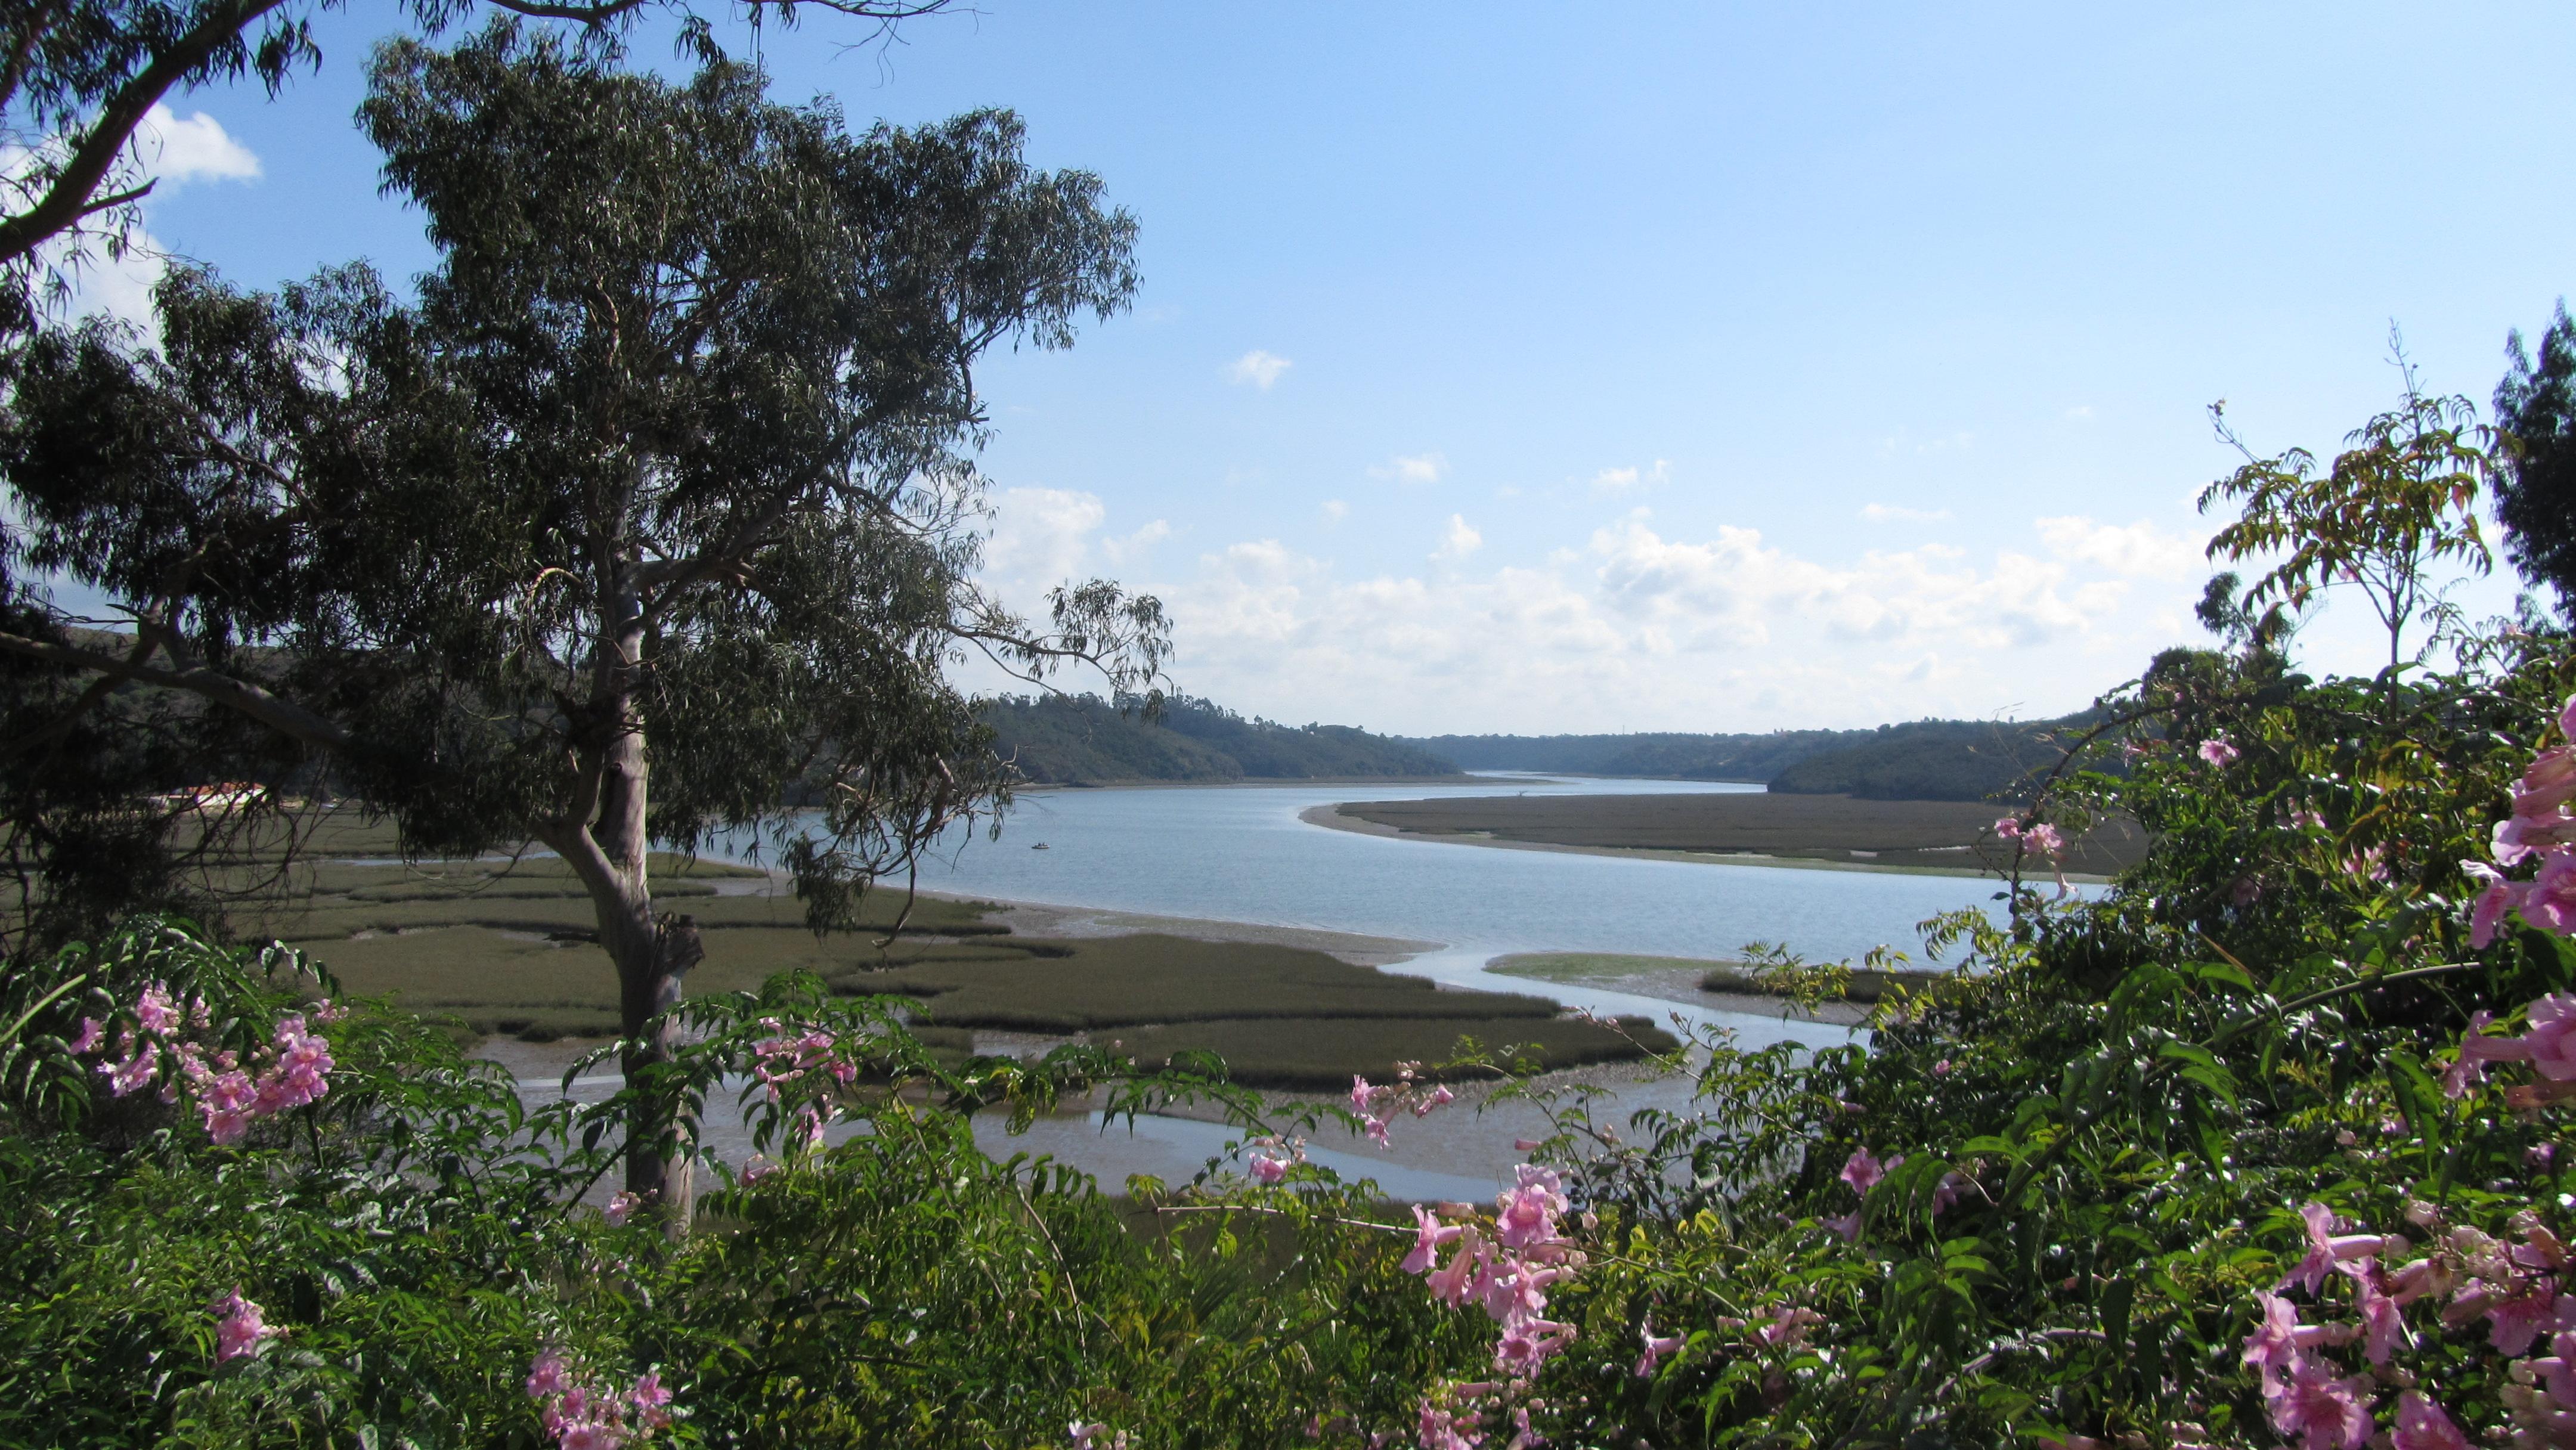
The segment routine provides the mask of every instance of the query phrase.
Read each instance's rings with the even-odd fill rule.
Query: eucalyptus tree
[[[446,54],[406,40],[380,50],[361,122],[385,152],[387,185],[420,208],[440,259],[409,306],[356,266],[270,296],[242,296],[195,272],[165,285],[157,352],[96,323],[30,348],[0,454],[36,563],[112,597],[137,623],[131,648],[116,653],[67,635],[0,634],[0,650],[99,679],[181,693],[297,746],[332,784],[395,822],[407,853],[458,856],[535,840],[562,856],[585,885],[620,981],[630,1080],[668,1056],[657,1026],[699,952],[694,928],[654,908],[647,847],[810,817],[787,858],[818,928],[846,919],[860,890],[1004,799],[1003,771],[945,666],[977,648],[1032,676],[1072,659],[1101,664],[1122,688],[1151,684],[1168,638],[1159,604],[1100,581],[1056,592],[1048,625],[1031,629],[976,588],[982,415],[971,367],[997,343],[1067,346],[1080,316],[1111,314],[1132,295],[1134,225],[1089,174],[1030,169],[1016,118],[985,110],[934,126],[850,134],[831,110],[770,104],[757,73],[716,61],[682,85],[606,69],[560,41],[499,24]],[[670,1172],[672,1104],[644,1102],[629,1125],[629,1189],[686,1195]]]
[[[139,203],[152,189],[143,128],[152,108],[174,93],[255,76],[273,96],[297,70],[320,63],[311,23],[346,0],[15,0],[0,7],[0,188],[0,339],[33,325],[42,284],[63,285],[72,258],[60,243],[79,243],[117,253],[139,230]],[[816,10],[869,22],[883,36],[897,22],[945,9],[951,0],[738,0],[707,6],[691,0],[479,0],[495,11],[565,23],[601,53],[613,49],[632,22],[652,12],[679,16],[684,42],[712,51],[709,12],[794,24],[801,11]],[[437,34],[471,12],[478,0],[397,0],[390,10],[427,34]]]

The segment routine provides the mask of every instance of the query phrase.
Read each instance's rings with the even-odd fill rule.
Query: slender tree
[[[2496,477],[2498,440],[2467,399],[2423,394],[2400,350],[2397,358],[2407,386],[2402,404],[2347,435],[2347,447],[2320,473],[2313,454],[2299,448],[2271,458],[2256,457],[2226,422],[2223,402],[2210,408],[2217,435],[2247,459],[2243,467],[2206,487],[2197,500],[2203,513],[2222,501],[2239,505],[2240,515],[2215,535],[2206,551],[2213,560],[2273,556],[2279,561],[2247,589],[2237,607],[2259,620],[2267,604],[2286,603],[2295,613],[2320,589],[2345,584],[2361,590],[2389,636],[2389,668],[2404,662],[2403,638],[2410,624],[2429,619],[2435,626],[2424,647],[2441,637],[2452,613],[2432,566],[2449,559],[2482,575],[2491,567],[2475,506],[2481,487]]]
[[[1102,205],[1096,177],[1028,168],[1016,119],[997,111],[851,137],[831,111],[771,105],[752,71],[712,62],[685,86],[607,70],[559,41],[502,24],[450,54],[399,41],[380,52],[362,122],[386,152],[388,185],[419,206],[442,258],[409,308],[356,267],[270,297],[240,296],[195,273],[164,287],[162,348],[136,349],[102,323],[31,348],[0,455],[31,536],[30,561],[114,597],[137,623],[134,648],[116,653],[56,635],[0,634],[0,653],[183,694],[297,743],[339,787],[394,820],[407,852],[454,856],[535,839],[563,857],[587,887],[621,986],[629,1079],[646,1081],[671,1044],[654,1036],[698,954],[694,928],[654,910],[647,848],[810,817],[787,855],[816,926],[847,920],[860,890],[1004,798],[1003,772],[945,666],[976,648],[1031,676],[1076,658],[1103,664],[1122,688],[1151,683],[1165,646],[1160,606],[1100,581],[1056,593],[1050,628],[1033,631],[977,590],[976,356],[1004,340],[1066,346],[1080,314],[1108,315],[1131,296],[1133,220]],[[644,1103],[630,1125],[629,1188],[684,1202],[668,1103]]]

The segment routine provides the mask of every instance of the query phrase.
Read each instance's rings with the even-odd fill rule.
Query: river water
[[[1022,795],[998,839],[959,837],[921,870],[922,889],[1013,902],[1371,935],[1431,944],[1429,949],[1387,968],[1456,986],[1548,995],[1574,1008],[1726,1026],[1748,1047],[1786,1039],[1813,1045],[1846,1040],[1846,1029],[1489,973],[1484,963],[1505,952],[1572,951],[1730,959],[1752,942],[1779,943],[1813,960],[1856,958],[1877,945],[1916,950],[1919,924],[1940,912],[1991,905],[1996,884],[1983,878],[1620,857],[1384,837],[1308,824],[1299,813],[1330,803],[1448,796],[1697,793],[1759,790],[1746,785],[1487,774],[1459,784],[1327,784],[1051,790]],[[1420,1199],[1483,1198],[1508,1176],[1515,1138],[1543,1130],[1525,1106],[1452,1123],[1402,1125],[1398,1152],[1382,1157],[1361,1144],[1317,1146],[1317,1158],[1349,1176],[1372,1175],[1390,1195]],[[1043,1120],[1022,1137],[980,1122],[977,1135],[996,1156],[1042,1151],[1082,1167],[1112,1185],[1137,1172],[1183,1180],[1240,1135],[1214,1124],[1158,1116],[1107,1126],[1094,1115]],[[1688,1085],[1670,1080],[1621,1087],[1620,1108],[1687,1105]]]
[[[924,889],[1048,904],[1370,934],[1441,944],[1437,949],[1392,968],[1464,986],[1551,992],[1570,1005],[1662,1016],[1674,1004],[1488,975],[1483,963],[1504,952],[1577,951],[1725,959],[1754,942],[1779,943],[1815,961],[1857,958],[1876,945],[1915,950],[1919,924],[1940,912],[1991,904],[1995,882],[1973,877],[1682,861],[1485,847],[1430,839],[1400,839],[1316,826],[1298,819],[1310,807],[1340,802],[1506,794],[1573,795],[1745,792],[1761,787],[1730,784],[1488,775],[1465,784],[1239,786],[1048,791],[1022,797],[998,841],[979,836],[956,843],[921,872]],[[1760,1037],[1778,1029],[1774,1019],[1726,1017]]]

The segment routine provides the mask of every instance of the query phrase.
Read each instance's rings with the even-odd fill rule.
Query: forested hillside
[[[1804,794],[1846,793],[1871,799],[1978,800],[2011,792],[2033,770],[2045,771],[2059,759],[2055,739],[2088,716],[2053,721],[2021,722],[1927,720],[1863,730],[1808,730],[1734,735],[1665,733],[1547,736],[1442,736],[1405,742],[1447,757],[1466,769],[1553,771],[1587,775],[1761,782],[1778,792]]]
[[[1459,735],[1403,739],[1404,743],[1453,760],[1463,769],[1547,771],[1610,776],[1648,776],[1761,782],[1814,753],[1869,739],[1873,732],[1810,730],[1731,735],[1676,733],[1547,736]]]
[[[1861,733],[1857,742],[1811,755],[1788,766],[1769,781],[1770,791],[1794,794],[1845,794],[1868,799],[1948,801],[2027,798],[2034,779],[2058,764],[2066,741],[2092,722],[2088,714],[2052,721],[2030,722],[1920,721]],[[2115,768],[2096,762],[2096,769]]]
[[[1030,783],[1081,784],[1137,780],[1204,781],[1439,776],[1461,773],[1448,758],[1352,727],[1309,724],[1297,727],[1240,715],[1206,701],[1181,696],[1167,700],[1158,718],[1147,720],[1141,708],[1083,695],[1051,698],[1003,697],[982,704],[979,717],[996,731],[998,752]]]

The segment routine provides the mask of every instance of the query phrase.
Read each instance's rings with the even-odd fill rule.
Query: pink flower
[[[746,1186],[754,1185],[782,1171],[782,1165],[764,1158],[756,1158],[745,1164],[740,1181]]]
[[[612,1427],[595,1420],[583,1419],[565,1422],[557,1432],[558,1445],[564,1450],[615,1450],[620,1441]]]
[[[2023,825],[2017,817],[2008,816],[1998,819],[1995,823],[1993,829],[1998,838],[2007,841],[2019,840],[2023,833]]]
[[[1289,1165],[1285,1160],[1267,1153],[1257,1153],[1248,1156],[1246,1161],[1249,1172],[1255,1180],[1265,1186],[1274,1185],[1283,1179]]]
[[[278,1336],[280,1331],[265,1325],[260,1306],[243,1298],[236,1288],[213,1305],[213,1312],[220,1316],[217,1326],[217,1363],[221,1363],[256,1353],[261,1340]]]
[[[2275,1294],[2258,1291],[2256,1297],[2264,1314],[2254,1332],[2243,1341],[2241,1363],[2255,1370],[2268,1389],[2274,1379],[2294,1367],[2300,1359],[2299,1330],[2296,1305]]]
[[[562,1395],[573,1386],[565,1362],[559,1352],[549,1349],[540,1353],[532,1365],[532,1372],[524,1384],[528,1397],[539,1399]]]
[[[2373,1366],[2387,1365],[2394,1349],[2411,1347],[2411,1337],[2404,1323],[2402,1307],[2396,1299],[2382,1291],[2371,1275],[2358,1276],[2358,1305],[2365,1334],[2365,1356]]]
[[[1436,1260],[1438,1249],[1458,1239],[1466,1230],[1461,1226],[1441,1224],[1431,1213],[1418,1204],[1412,1209],[1417,1221],[1417,1244],[1400,1265],[1402,1271],[1411,1274],[1424,1274],[1431,1270]]]
[[[1494,1361],[1497,1367],[1516,1374],[1532,1374],[1543,1361],[1562,1351],[1577,1335],[1573,1326],[1525,1316],[1506,1323],[1497,1343]]]
[[[2490,1344],[2508,1356],[2526,1354],[2532,1343],[2548,1331],[2558,1318],[2554,1280],[2547,1275],[2518,1286],[2519,1292],[2488,1298],[2483,1313],[2490,1322]]]
[[[1556,1216],[1570,1206],[1561,1191],[1559,1177],[1553,1170],[1527,1165],[1519,1165],[1517,1186],[1499,1195],[1497,1202],[1497,1236],[1504,1247],[1517,1249],[1558,1239]]]
[[[1823,1322],[1821,1314],[1808,1307],[1783,1305],[1774,1312],[1771,1321],[1757,1331],[1757,1336],[1763,1344],[1770,1346],[1795,1345],[1803,1342],[1810,1327]]]
[[[2576,933],[2576,852],[2556,852],[2547,857],[2519,904],[2521,915],[2526,923],[2551,935],[2564,936]]]
[[[1839,1236],[1847,1243],[1857,1241],[1862,1225],[1862,1210],[1856,1209],[1844,1215],[1827,1217],[1820,1220],[1821,1225]]]
[[[1352,1112],[1365,1116],[1369,1114],[1375,1097],[1382,1090],[1372,1087],[1363,1076],[1354,1075],[1350,1098]]]
[[[1095,1422],[1087,1423],[1077,1420],[1069,1423],[1068,1428],[1069,1439],[1072,1450],[1091,1450],[1095,1439],[1107,1432],[1108,1428],[1104,1423]]]
[[[2508,1038],[2485,1036],[2481,1030],[2492,1018],[2483,1011],[2473,1016],[2470,1032],[2462,1038],[2461,1053],[2462,1061],[2530,1061],[2544,1077],[2557,1081],[2576,1079],[2576,994],[2550,993],[2532,1002],[2526,1010],[2527,1026],[2523,1036]]]
[[[1902,1164],[1904,1160],[1901,1154],[1882,1163],[1864,1148],[1853,1152],[1838,1176],[1861,1195],[1866,1196],[1886,1174]]]
[[[1652,1375],[1662,1359],[1680,1351],[1685,1341],[1680,1337],[1659,1337],[1654,1334],[1650,1319],[1641,1325],[1641,1339],[1643,1343],[1643,1352],[1634,1369],[1634,1377],[1646,1378]]]
[[[2394,1450],[2473,1450],[2471,1442],[2440,1405],[2411,1389],[2401,1396],[2391,1443]]]
[[[1389,1138],[1389,1125],[1383,1120],[1372,1115],[1363,1116],[1362,1125],[1364,1134],[1379,1146],[1382,1151],[1391,1149],[1391,1142]]]
[[[2054,825],[2042,823],[2029,828],[2024,834],[2023,840],[2027,847],[2036,853],[2053,858],[2063,853],[2065,843],[2062,835]]]
[[[2223,769],[2235,763],[2240,757],[2240,751],[2222,736],[2203,740],[2197,748],[2198,757],[2210,765]]]
[[[2334,1378],[2329,1367],[2317,1360],[2303,1356],[2287,1379],[2266,1384],[2264,1392],[2273,1428],[2284,1436],[2303,1436],[2303,1450],[2359,1450],[2372,1433],[2372,1417],[2364,1397],[2371,1390],[2369,1377]]]
[[[1943,1059],[1936,1062],[1930,1070],[1935,1077],[1947,1077],[1954,1069],[1953,1063],[1947,1059]]]
[[[604,1211],[607,1221],[613,1226],[624,1226],[645,1201],[643,1196],[630,1192],[622,1191],[612,1197]]]
[[[2491,853],[2499,865],[2510,867],[2535,854],[2562,852],[2576,841],[2576,818],[2558,812],[2538,819],[2515,814],[2496,824],[2492,830]]]
[[[165,983],[155,982],[148,985],[139,996],[135,1009],[138,1025],[146,1032],[157,1036],[168,1034],[181,1024],[182,1014],[168,991]]]
[[[103,1025],[97,1018],[83,1017],[79,1035],[68,1045],[72,1054],[85,1056],[97,1051],[103,1039],[104,1031]]]
[[[639,1377],[627,1393],[627,1400],[636,1409],[639,1419],[650,1429],[657,1430],[669,1425],[671,1417],[666,1408],[674,1398],[672,1392],[662,1384],[657,1370]]]
[[[1447,1264],[1431,1271],[1426,1280],[1426,1288],[1436,1300],[1454,1307],[1463,1304],[1476,1290],[1478,1277],[1486,1256],[1486,1247],[1472,1225],[1462,1229],[1461,1237]]]
[[[2529,889],[2528,884],[2508,882],[2498,871],[2482,862],[2463,860],[2461,864],[2464,873],[2481,886],[2471,913],[2471,940],[2473,948],[2483,949],[2492,943],[2507,912],[2519,908]]]
[[[1937,1216],[1956,1204],[1972,1182],[1964,1174],[1954,1171],[1944,1174],[1936,1184],[1932,1195],[1931,1212]]]
[[[2316,1294],[2329,1272],[2356,1274],[2360,1271],[2350,1266],[2351,1261],[2366,1259],[2381,1252],[2386,1244],[2385,1236],[2371,1235],[2333,1236],[2334,1215],[2320,1203],[2310,1202],[2299,1209],[2306,1226],[2309,1245],[2306,1255],[2281,1282],[2281,1288],[2297,1282],[2310,1294]]]
[[[148,1085],[152,1078],[157,1062],[157,1049],[153,1042],[147,1040],[134,1049],[131,1056],[120,1062],[98,1064],[97,1071],[109,1078],[112,1096],[124,1097]]]
[[[1417,1118],[1422,1117],[1454,1100],[1455,1095],[1447,1085],[1440,1085],[1435,1088],[1434,1092],[1415,1105],[1412,1111]]]

